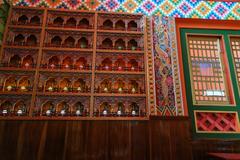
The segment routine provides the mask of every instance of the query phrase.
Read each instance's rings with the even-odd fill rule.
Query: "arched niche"
[[[115,29],[120,30],[125,30],[125,24],[123,20],[118,20],[115,24]]]
[[[29,67],[33,65],[34,64],[34,60],[32,56],[31,55],[27,55],[27,56],[23,58],[22,66],[27,67]]]
[[[53,25],[58,26],[62,26],[64,22],[63,18],[59,17],[56,17],[53,21]]]
[[[138,62],[134,59],[130,59],[128,62],[128,66],[130,69],[131,70],[136,70],[138,67]]]
[[[121,79],[119,79],[115,81],[114,86],[114,87],[117,91],[118,92],[120,93],[124,91],[125,85],[124,81]]]
[[[51,68],[54,68],[60,65],[60,61],[58,57],[56,56],[54,56],[50,58],[48,62],[48,66]]]
[[[87,48],[88,46],[88,42],[87,38],[83,37],[81,37],[78,41],[78,46],[81,48]]]
[[[129,85],[129,89],[130,93],[134,93],[132,94],[137,93],[139,92],[139,85],[137,81],[135,80],[130,80]]]
[[[60,46],[62,42],[62,39],[58,36],[54,36],[51,40],[51,45],[56,46]]]
[[[73,88],[77,91],[80,92],[84,92],[86,89],[86,82],[81,78],[77,79],[73,84]]]
[[[21,63],[21,57],[18,55],[16,54],[12,56],[9,61],[9,66],[12,67],[19,67]]]
[[[30,20],[30,24],[35,25],[40,25],[40,20],[39,16],[33,16]]]
[[[67,78],[63,78],[60,82],[59,86],[62,92],[63,91],[67,91],[65,92],[70,91],[71,87],[71,81]]]
[[[101,92],[110,92],[111,91],[112,83],[109,79],[104,79],[100,84],[100,88]]]
[[[20,80],[19,78],[18,87],[20,90],[21,91],[28,91],[29,87],[31,87],[31,83],[28,77],[22,77]]]
[[[104,70],[108,70],[111,69],[112,65],[112,62],[110,58],[105,58],[102,62],[102,66]]]
[[[24,43],[25,39],[25,37],[21,34],[19,34],[14,37],[14,42],[15,44],[22,45]]]
[[[70,67],[73,63],[73,61],[71,57],[68,56],[64,58],[62,64],[63,67],[67,69],[70,68]]]
[[[86,18],[84,18],[80,20],[78,26],[81,28],[89,28],[89,20]]]
[[[72,18],[69,18],[66,22],[65,26],[70,27],[76,27],[77,22],[75,18],[71,17]]]
[[[55,88],[57,88],[57,82],[55,78],[48,78],[50,79],[46,80],[45,85],[45,91],[49,91],[50,92],[55,91]]]
[[[63,110],[66,112],[66,115],[68,111],[69,113],[70,108],[69,104],[65,101],[60,102],[58,105],[57,103],[56,112],[59,113]]]
[[[25,15],[23,15],[18,18],[18,23],[24,25],[22,24],[26,24],[28,20],[28,17]]]
[[[104,21],[103,24],[103,29],[113,29],[113,22],[110,20],[108,19]]]
[[[115,66],[115,68],[116,66],[118,70],[123,70],[125,66],[125,63],[123,59],[121,58],[120,58],[116,60],[114,64]]]
[[[37,44],[37,39],[35,35],[31,35],[28,37],[27,38],[26,44],[32,46],[36,46]]]
[[[75,45],[75,39],[73,37],[69,36],[69,37],[65,39],[64,44],[65,46],[70,47],[74,47]]]
[[[123,102],[118,102],[116,105],[117,111],[117,115],[120,110],[121,114],[124,114],[125,110],[125,106]]]
[[[6,110],[8,114],[13,108],[13,105],[10,101],[6,100],[8,101],[4,101],[0,106],[0,111]]]
[[[132,39],[128,41],[128,48],[131,50],[136,50],[138,46],[137,41],[133,39]]]
[[[113,43],[111,39],[109,38],[105,38],[102,42],[102,47],[106,49],[111,48],[113,47]]]
[[[125,43],[123,39],[119,38],[120,39],[116,40],[115,45],[116,49],[123,50],[121,49],[125,49]]]
[[[136,115],[140,114],[139,113],[140,108],[138,104],[136,102],[132,102],[130,105],[130,110],[132,111],[130,112],[135,111]]]
[[[5,80],[4,89],[6,91],[11,91],[15,89],[16,89],[17,85],[17,80],[13,77],[9,77]]]
[[[135,31],[137,31],[137,27],[138,29],[137,24],[134,20],[133,20],[129,22],[128,25],[128,30]]]
[[[42,106],[42,114],[45,115],[48,110],[51,110],[54,114],[56,110],[56,109],[52,101],[46,101]]]
[[[72,113],[75,113],[77,110],[80,111],[81,114],[83,114],[85,108],[83,104],[81,104],[83,103],[79,101],[77,102],[73,105],[72,110],[71,108]]]
[[[103,102],[100,106],[100,111],[102,114],[105,110],[106,111],[108,115],[111,111],[111,105],[107,102]]]
[[[86,61],[85,57],[81,57],[77,59],[75,65],[77,68],[84,69],[87,65],[87,59]]]
[[[16,102],[14,106],[14,112],[15,114],[18,113],[19,110],[23,111],[22,112],[22,114],[26,114],[27,112],[27,106],[23,100],[19,100],[21,101]]]

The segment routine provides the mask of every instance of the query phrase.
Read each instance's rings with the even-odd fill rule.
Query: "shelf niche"
[[[23,58],[22,66],[28,68],[28,67],[32,67],[34,64],[34,60],[32,56],[31,55],[27,55],[27,56]]]
[[[18,20],[18,24],[23,25],[27,23],[28,21],[28,17],[25,15],[23,15],[19,17]]]
[[[77,21],[76,22],[75,18],[71,17],[72,18],[69,18],[66,22],[65,26],[68,27],[76,27]]]
[[[48,61],[48,66],[53,69],[59,66],[60,64],[60,59],[56,56],[52,56]]]
[[[62,40],[59,36],[54,36],[51,40],[51,46],[61,46]]]
[[[57,82],[55,78],[50,78],[46,81],[44,90],[48,92],[51,92],[56,91],[57,87]]]
[[[39,16],[33,16],[30,20],[30,24],[33,25],[40,25],[40,20]]]
[[[109,38],[105,38],[102,42],[102,48],[107,49],[112,49],[113,47],[113,43],[111,39]]]
[[[125,49],[125,44],[124,40],[120,38],[121,39],[116,40],[115,44],[115,48],[119,50]]]
[[[0,106],[0,114],[6,114],[6,115],[10,114],[11,109],[12,111],[13,105],[10,101],[7,100],[3,102]],[[3,113],[4,110],[5,113]]]
[[[27,105],[23,102],[25,101],[20,100],[19,102],[18,100],[14,106],[14,114],[17,115],[26,115],[27,113]]]
[[[14,38],[14,44],[17,45],[23,45],[25,40],[25,37],[21,34],[17,34]]]
[[[137,31],[138,27],[136,22],[132,20],[132,22],[131,20],[128,24],[128,30],[133,31]]]
[[[89,44],[88,45],[88,40],[84,37],[82,37],[78,40],[77,45],[78,47],[83,48],[88,48]]]
[[[64,19],[60,17],[56,17],[53,21],[53,25],[56,26],[60,26],[58,27],[63,26],[64,20]]]
[[[73,89],[78,92],[87,92],[86,83],[82,78],[80,78],[76,80],[73,84]]]
[[[29,90],[31,87],[31,82],[28,77],[23,77],[19,80],[18,84],[18,88],[21,90],[19,91],[29,91]]]
[[[17,80],[13,77],[9,77],[5,80],[4,87],[4,91],[15,91],[17,87]]]
[[[62,78],[64,79],[60,81],[60,83],[59,87],[62,92],[68,92],[72,90],[70,90],[71,88],[71,81],[67,78]]]
[[[73,61],[71,57],[68,56],[64,58],[62,63],[62,67],[66,69],[72,68],[71,67],[73,63]]]
[[[103,29],[109,30],[113,29],[113,22],[110,20],[108,19],[103,22],[103,27],[102,25]]]
[[[65,39],[64,44],[65,47],[71,47],[71,48],[75,47],[75,39],[73,37],[69,36],[69,37]]]
[[[124,21],[120,20],[118,20],[115,24],[115,29],[118,30],[125,30],[125,25]]]
[[[35,35],[30,35],[27,39],[26,44],[29,46],[36,46],[37,44],[37,39]]]
[[[89,28],[90,27],[89,22],[89,20],[85,18],[82,18],[79,22],[78,27],[83,28]]]
[[[21,64],[21,57],[18,55],[16,54],[12,56],[9,61],[9,66],[12,67],[19,67]]]

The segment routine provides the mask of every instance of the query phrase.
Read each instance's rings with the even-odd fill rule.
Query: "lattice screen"
[[[238,127],[237,126],[237,113],[230,113],[212,112],[202,112],[199,111],[195,112],[196,124],[197,133],[198,132],[205,132],[214,131],[231,132],[236,132]]]
[[[231,37],[231,45],[232,53],[234,60],[234,62],[236,74],[238,81],[238,85],[240,85],[240,37]]]
[[[198,36],[188,35],[188,48],[189,54],[190,72],[192,84],[192,88],[193,102],[195,104],[207,104],[211,103],[218,104],[224,104],[229,103],[229,100],[225,81],[225,77],[223,73],[223,66],[222,60],[223,58],[221,54],[220,39],[219,37],[214,37]]]

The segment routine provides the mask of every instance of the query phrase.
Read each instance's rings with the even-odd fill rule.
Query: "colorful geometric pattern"
[[[154,15],[169,16],[173,17],[192,18],[217,19],[231,19],[240,20],[240,3],[236,2],[224,2],[214,1],[192,0],[13,0],[13,5],[22,6],[27,6],[36,7],[43,6],[51,8],[62,8],[82,10],[91,10],[119,12],[137,13],[141,13],[147,15],[147,16]]]
[[[178,63],[176,42],[175,23],[175,17],[153,16],[153,47],[154,59],[155,81],[156,103],[157,111],[158,115],[170,116],[173,115],[183,115],[183,111],[181,101],[181,95],[179,78]]]
[[[238,129],[237,123],[238,125],[237,118],[237,113],[211,112],[202,112],[199,111],[195,112],[195,116],[196,126],[197,132],[236,132]]]

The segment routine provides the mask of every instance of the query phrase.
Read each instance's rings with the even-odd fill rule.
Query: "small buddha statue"
[[[81,116],[83,113],[84,109],[84,105],[82,103],[78,103],[76,107],[76,114],[77,116]]]

